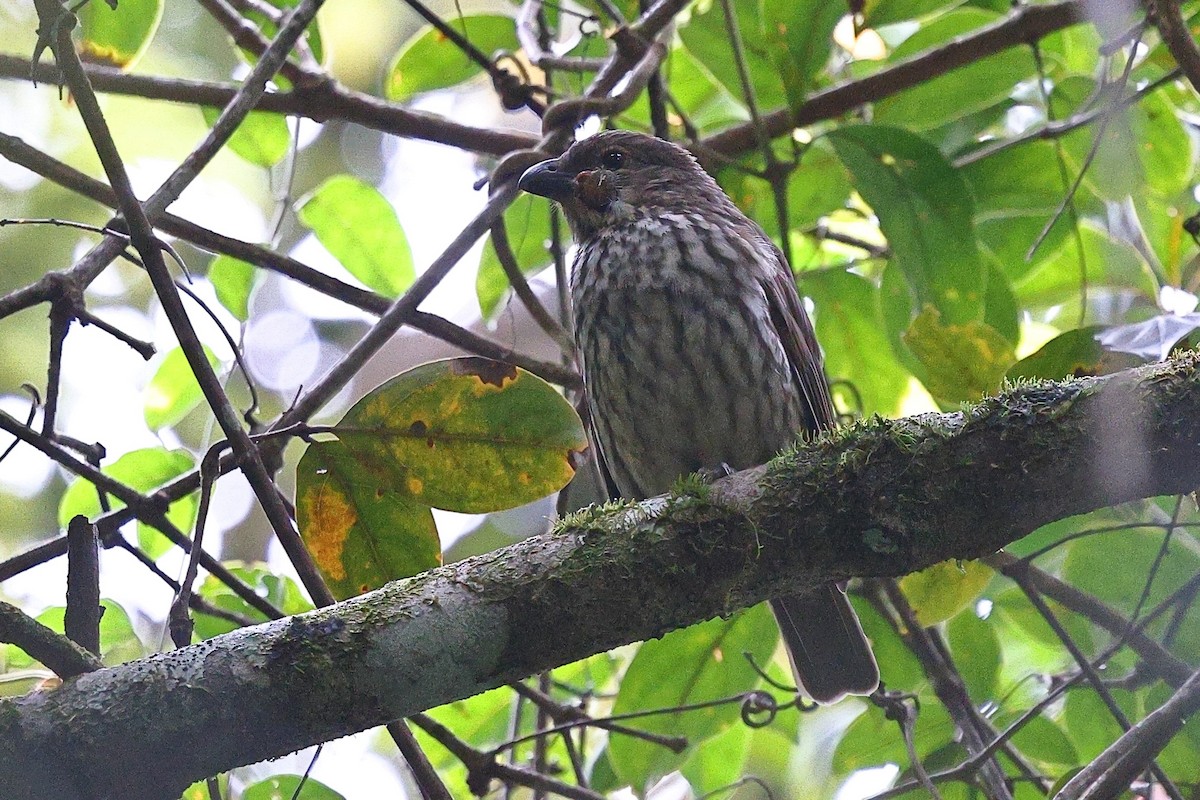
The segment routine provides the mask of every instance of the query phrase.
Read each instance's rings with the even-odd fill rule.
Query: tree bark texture
[[[1132,499],[1190,491],[1200,483],[1200,357],[1187,357],[1103,378],[1024,385],[958,413],[928,414],[896,421],[873,419],[805,444],[766,465],[642,504],[583,511],[553,531],[501,550],[443,567],[319,611],[242,630],[192,646],[70,679],[60,688],[0,702],[0,798],[175,798],[192,780],[388,722],[540,671],[834,578],[903,575],[941,561],[985,556],[1050,521]]]

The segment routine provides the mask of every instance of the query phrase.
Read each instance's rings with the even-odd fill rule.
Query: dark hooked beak
[[[524,191],[558,201],[564,201],[573,195],[575,188],[574,177],[567,173],[559,171],[559,159],[551,159],[537,164],[525,171],[519,180],[518,187]]]

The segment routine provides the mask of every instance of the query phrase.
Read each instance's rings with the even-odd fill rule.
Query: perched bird
[[[582,363],[586,396],[601,458],[622,497],[638,500],[666,492],[680,475],[727,466],[736,470],[764,463],[804,432],[833,427],[835,416],[815,335],[783,255],[758,225],[746,217],[686,150],[663,140],[632,132],[607,131],[573,144],[562,157],[531,166],[518,182],[524,190],[559,202],[577,243],[571,282],[575,332]],[[847,694],[869,694],[878,686],[877,664],[851,605],[837,584],[831,582],[811,593],[775,598],[771,602],[800,685],[815,700],[828,704]]]

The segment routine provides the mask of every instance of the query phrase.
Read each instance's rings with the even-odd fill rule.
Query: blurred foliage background
[[[661,63],[613,56],[627,24],[646,10],[630,0],[435,3],[423,20],[415,1],[330,0],[257,112],[169,210],[208,231],[162,228],[188,274],[177,273],[198,300],[187,308],[232,403],[257,426],[273,421],[340,359],[486,205],[483,181],[510,151],[562,148],[569,123],[541,140],[541,111],[583,94],[602,64],[640,65],[630,93],[582,123],[578,136],[606,125],[655,132],[688,145],[736,202],[785,248],[814,318],[838,404],[847,419],[956,409],[1017,381],[1103,374],[1167,357],[1196,338],[1198,77],[1187,72],[1200,3],[1011,2],[1007,0],[733,0],[659,1],[674,22],[643,29],[666,45]],[[1049,525],[985,564],[946,564],[896,582],[865,580],[851,589],[892,697],[812,710],[793,702],[769,614],[761,607],[619,650],[431,712],[462,743],[549,776],[581,797],[835,797],[931,796],[934,775],[941,798],[1049,797],[1179,687],[1161,668],[1199,662],[1200,515],[1191,496],[1152,499]],[[33,2],[0,6],[0,410],[57,448],[84,453],[137,493],[192,476],[204,451],[222,435],[142,269],[117,260],[87,286],[58,356],[49,302],[23,302],[21,291],[76,261],[100,236],[72,225],[104,226],[112,210],[86,197],[86,177],[105,179],[70,92],[57,89],[51,67],[30,78],[39,22]],[[261,49],[244,24],[270,38],[286,0],[123,0],[83,6],[77,40],[136,191],[143,199],[194,149]],[[410,324],[311,420],[331,424],[377,383],[434,356],[503,353],[572,392],[570,348],[558,329],[569,240],[555,212],[541,198],[519,197],[503,214],[504,232],[477,243],[420,306],[428,319]],[[52,551],[73,514],[107,515],[109,500],[56,460],[22,443],[0,462],[0,595],[61,628],[65,570]],[[185,558],[153,525],[128,523],[109,533],[102,561],[104,659],[120,663],[168,645],[163,623],[174,592],[146,564],[179,581]],[[280,612],[310,607],[243,479],[234,472],[217,481],[205,548]],[[554,507],[544,502],[494,514],[444,515],[391,546],[406,549],[392,578],[545,530]],[[418,796],[390,741],[371,733],[328,748],[299,797]],[[1192,721],[1157,746],[1158,760],[1116,789],[1125,796],[1188,798],[1200,793],[1200,723]],[[238,770],[221,779],[224,797],[291,797],[308,755]],[[202,599],[235,615],[197,614],[195,637],[213,636],[262,615],[210,574],[196,584]],[[471,797],[467,768],[445,748],[445,733],[418,734],[454,797]],[[10,645],[0,688],[18,695],[50,674]],[[174,503],[170,519],[185,534],[196,524],[195,493]],[[279,483],[291,495],[302,441],[283,451]],[[514,504],[494,492],[487,502],[442,503],[472,513]],[[262,253],[287,256],[314,272],[298,280]],[[491,795],[545,797],[547,789],[495,784]],[[583,711],[589,719],[564,733],[535,735]],[[261,248],[232,254],[212,232]],[[1096,469],[1115,474],[1133,465],[1106,462],[1098,440]],[[156,352],[147,359],[105,326]],[[591,721],[618,714],[632,732]],[[1141,623],[1152,645],[1128,646]],[[42,430],[52,392],[55,424]]]

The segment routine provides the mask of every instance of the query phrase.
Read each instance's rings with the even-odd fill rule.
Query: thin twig
[[[11,604],[0,601],[0,641],[13,644],[20,648],[32,658],[44,665],[64,680],[102,668],[103,665],[98,656],[42,624]]]

